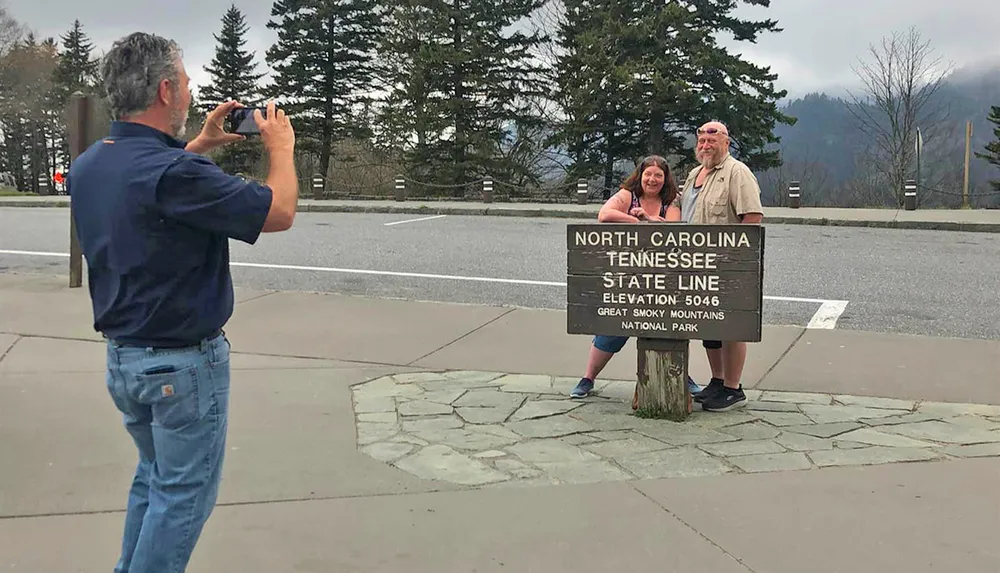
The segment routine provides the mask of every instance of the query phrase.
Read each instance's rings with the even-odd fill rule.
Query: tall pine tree
[[[987,161],[991,164],[1000,167],[1000,106],[991,106],[991,112],[987,119],[996,126],[993,131],[995,138],[992,142],[988,143],[985,147],[986,153],[976,152],[976,156]],[[992,188],[997,191],[1000,191],[1000,178],[990,181]]]
[[[446,184],[468,183],[486,175],[519,177],[525,166],[514,165],[503,158],[502,147],[522,130],[530,130],[538,121],[530,106],[542,93],[541,66],[532,62],[532,50],[542,41],[538,35],[517,30],[542,4],[545,0],[389,0],[388,28],[380,47],[390,94],[387,105],[405,111],[396,114],[397,125],[408,127],[408,133],[398,134],[404,140],[416,140],[407,157],[412,171],[419,177]]]
[[[228,99],[236,100],[247,105],[254,105],[261,89],[259,83],[264,74],[257,72],[256,54],[245,48],[247,41],[246,35],[250,28],[242,11],[233,4],[222,17],[222,27],[220,33],[213,35],[217,43],[213,60],[203,68],[211,78],[208,84],[199,89],[200,108],[207,113]]]
[[[192,107],[201,113],[189,113],[189,134],[194,135],[193,123],[199,125],[205,114],[227,100],[235,100],[247,106],[256,105],[260,91],[260,81],[264,74],[257,72],[256,54],[246,49],[248,26],[244,14],[233,4],[222,17],[221,33],[213,35],[217,42],[215,54],[211,62],[203,68],[210,76],[209,82],[199,90],[198,103]],[[212,154],[215,161],[224,170],[231,173],[238,172],[248,174],[254,169],[262,153],[259,142],[248,140],[221,147]]]
[[[773,20],[754,21],[741,19],[732,14],[738,0],[679,0],[667,3],[648,0],[566,0],[566,18],[558,33],[562,52],[559,63],[562,104],[567,120],[560,132],[569,151],[587,149],[587,141],[597,141],[602,150],[606,180],[610,172],[609,164],[621,158],[633,160],[650,153],[676,157],[680,164],[693,162],[690,148],[697,125],[716,118],[729,126],[737,156],[754,169],[765,169],[778,163],[777,153],[765,148],[776,140],[772,132],[776,122],[794,123],[777,109],[777,101],[786,94],[774,88],[775,76],[766,68],[756,66],[719,46],[713,35],[726,32],[739,41],[755,41],[762,32],[780,32]],[[767,6],[770,0],[752,0],[756,5]],[[582,161],[580,150],[574,156]]]
[[[94,46],[84,31],[79,20],[75,20],[72,27],[65,35],[60,37],[62,41],[62,46],[54,76],[60,106],[64,106],[68,100],[69,95],[76,91],[87,93],[92,92],[99,82],[99,61],[93,57]]]
[[[58,58],[57,47],[53,37],[40,41],[29,31],[24,38],[9,48],[0,64],[0,91],[3,95],[0,110],[4,133],[4,160],[14,179],[18,190],[39,192],[39,179],[43,177],[47,181],[46,190],[52,190],[51,178],[54,167],[52,161],[55,156],[52,149],[54,110],[52,104],[53,77]]]
[[[51,95],[53,110],[53,136],[56,140],[53,146],[59,152],[53,154],[53,165],[57,164],[56,154],[65,168],[69,166],[69,148],[63,110],[66,110],[71,95],[78,91],[85,94],[96,94],[100,97],[105,97],[98,88],[99,82],[99,60],[93,57],[94,46],[84,31],[80,20],[75,20],[72,27],[65,35],[61,36],[62,46],[53,75],[53,88]]]
[[[431,89],[429,77],[433,72],[431,62],[436,45],[423,43],[424,30],[429,29],[434,22],[432,12],[421,6],[394,1],[387,16],[388,23],[378,45],[379,54],[378,75],[383,79],[380,86],[389,92],[378,107],[375,138],[377,143],[395,151],[406,150],[412,138],[419,149],[425,148],[434,134],[445,128],[446,120],[430,110],[442,101],[444,95]]]
[[[674,153],[681,148],[683,137],[691,135],[699,124],[717,118],[729,127],[735,155],[753,170],[763,170],[780,165],[779,151],[767,147],[779,141],[773,134],[775,123],[794,124],[796,119],[778,111],[777,102],[788,93],[775,87],[776,75],[767,67],[758,66],[718,45],[715,34],[726,33],[739,42],[755,42],[765,32],[780,33],[776,20],[769,19],[759,20],[741,19],[732,13],[737,7],[739,0],[681,0],[657,11],[656,27],[663,33],[653,41],[654,53],[663,53],[665,57],[646,66],[650,73],[645,85],[655,87],[656,96],[648,98],[648,149],[663,148]],[[771,0],[751,0],[752,4],[768,7]],[[693,163],[693,153],[683,155],[687,161]]]
[[[372,91],[374,47],[380,32],[381,20],[377,0],[275,0],[267,27],[277,30],[278,40],[267,52],[267,60],[274,70],[273,82],[269,87],[270,92],[296,121],[297,147],[319,157],[319,170],[324,176],[328,173],[333,144],[348,138],[367,136],[370,131],[360,112],[371,97],[367,94]]]
[[[613,189],[620,183],[623,172],[615,166],[621,159],[634,159],[637,143],[641,141],[640,129],[642,124],[641,107],[634,102],[634,69],[641,56],[642,44],[635,39],[640,30],[628,24],[641,18],[641,2],[626,0],[619,2],[583,0],[564,0],[565,16],[556,34],[556,42],[561,52],[557,63],[553,68],[557,88],[555,100],[561,107],[564,117],[552,142],[564,146],[573,160],[570,170],[571,178],[603,175],[604,198],[609,197]]]

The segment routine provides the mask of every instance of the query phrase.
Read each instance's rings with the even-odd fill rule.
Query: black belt
[[[117,345],[127,347],[149,348],[160,349],[178,349],[199,346],[203,341],[213,339],[225,333],[221,329],[216,329],[207,335],[193,342],[181,341],[138,341],[114,339],[107,339]]]

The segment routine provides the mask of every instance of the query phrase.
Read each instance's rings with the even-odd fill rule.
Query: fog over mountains
[[[802,180],[803,200],[809,204],[857,206],[876,201],[871,190],[858,190],[867,180],[872,184],[870,138],[862,132],[848,106],[850,98],[846,90],[835,96],[815,92],[782,104],[782,112],[797,118],[796,125],[776,125],[775,134],[779,136],[784,166],[758,175],[768,204],[781,205],[790,180]],[[990,188],[989,179],[1000,180],[1000,169],[974,156],[975,152],[983,152],[985,144],[997,138],[992,131],[997,127],[987,120],[991,105],[1000,105],[1000,63],[961,67],[948,75],[928,107],[941,109],[943,120],[932,125],[920,125],[924,140],[920,180],[927,188],[927,200],[931,205],[956,206],[960,204],[963,181],[966,121],[973,123],[970,166],[970,195],[981,194],[972,201],[974,206],[1000,206],[1000,197]]]

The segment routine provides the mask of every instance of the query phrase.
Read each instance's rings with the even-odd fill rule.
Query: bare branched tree
[[[789,203],[789,187],[792,181],[798,181],[801,188],[802,205],[818,205],[827,203],[831,200],[828,182],[831,173],[820,157],[811,147],[799,152],[796,159],[785,159],[786,145],[780,147],[782,159],[781,164],[760,174],[758,178],[762,192],[762,199],[766,200],[768,205],[785,208]]]
[[[935,98],[951,68],[934,55],[929,41],[925,41],[914,27],[903,33],[897,32],[881,40],[880,45],[871,45],[869,49],[870,61],[860,60],[854,70],[863,85],[859,94],[849,93],[847,106],[856,121],[861,132],[868,137],[873,148],[876,168],[891,187],[890,191],[898,205],[902,205],[905,180],[916,178],[916,144],[918,127],[925,145],[947,132],[948,110],[940,98]]]
[[[854,177],[841,186],[833,203],[838,206],[852,208],[875,208],[898,205],[896,193],[892,191],[880,164],[874,157],[877,152],[873,143],[868,143],[853,154],[853,167]]]
[[[7,9],[5,3],[0,3],[0,55],[6,54],[17,42],[21,40],[25,32],[24,27],[11,16]]]
[[[25,31],[23,26],[12,17],[8,11],[5,3],[0,3],[0,98],[6,99],[15,84],[15,79],[13,75],[13,61],[11,53],[24,36]]]

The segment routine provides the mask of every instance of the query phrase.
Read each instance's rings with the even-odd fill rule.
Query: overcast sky
[[[789,0],[771,0],[771,8],[742,7],[739,14],[777,19],[782,32],[764,36],[756,45],[744,43],[732,47],[757,64],[770,66],[779,75],[778,86],[787,90],[792,98],[814,91],[839,92],[854,81],[851,65],[864,54],[870,42],[877,42],[881,36],[915,26],[930,40],[939,55],[958,66],[1000,62],[1000,42],[996,29],[1000,16],[1000,0]],[[99,50],[105,49],[118,37],[139,30],[157,33],[176,39],[184,49],[186,66],[194,82],[203,83],[207,77],[202,68],[212,58],[214,47],[213,33],[218,33],[222,16],[233,0],[0,0],[16,18],[43,37],[63,35],[77,17]],[[238,3],[246,15],[250,29],[249,47],[257,51],[260,70],[269,71],[262,57],[276,35],[264,26],[270,16],[272,0],[244,0]]]

